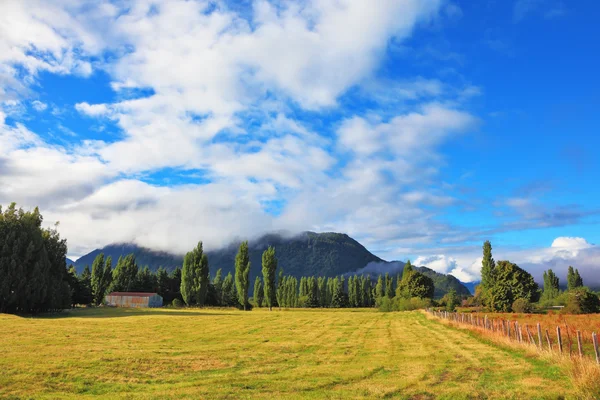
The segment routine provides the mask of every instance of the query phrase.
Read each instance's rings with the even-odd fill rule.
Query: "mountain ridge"
[[[278,260],[278,269],[282,269],[286,275],[300,276],[324,276],[328,277],[367,273],[376,278],[378,274],[366,270],[366,266],[375,265],[388,269],[391,273],[405,265],[400,261],[388,262],[373,254],[357,241],[345,233],[328,232],[318,233],[307,231],[294,236],[285,236],[274,232],[249,241],[249,251],[251,266],[250,275],[253,277],[262,275],[262,252],[269,246],[275,246]],[[80,273],[86,265],[92,265],[94,259],[99,253],[104,253],[105,257],[112,256],[113,268],[120,256],[133,253],[140,268],[147,265],[154,271],[161,266],[170,271],[183,264],[183,256],[155,250],[129,243],[116,243],[92,251],[72,263]],[[232,243],[220,249],[205,251],[208,257],[211,274],[215,274],[218,269],[222,269],[223,275],[234,272],[234,263],[239,244]],[[450,275],[440,274],[426,267],[418,267],[419,271],[433,279],[436,287],[435,297],[441,297],[452,287],[461,295],[469,295],[469,291],[459,280]]]

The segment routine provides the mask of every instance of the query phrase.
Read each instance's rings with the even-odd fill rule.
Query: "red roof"
[[[113,292],[108,294],[108,296],[122,296],[141,297],[151,297],[158,294],[156,293],[134,292]]]

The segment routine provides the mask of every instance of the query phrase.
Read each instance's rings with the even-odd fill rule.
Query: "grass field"
[[[334,398],[462,399],[475,398],[575,398],[575,392],[563,368],[516,350],[498,347],[471,333],[450,327],[428,318],[421,312],[382,313],[372,310],[322,310],[264,311],[141,309],[80,309],[55,317],[26,318],[0,314],[0,398],[85,398],[99,395],[108,398]]]

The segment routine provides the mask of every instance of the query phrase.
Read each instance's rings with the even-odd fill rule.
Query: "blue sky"
[[[348,233],[384,259],[412,259],[465,280],[477,280],[481,242],[490,239],[497,258],[508,258],[538,273],[548,264],[577,264],[591,276],[596,276],[600,221],[598,135],[600,29],[594,19],[600,7],[593,1],[526,0],[504,1],[293,1],[131,1],[113,2],[2,2],[0,13],[0,205],[16,201],[26,209],[39,205],[48,224],[58,221],[73,258],[112,242],[132,241],[144,246],[182,253],[200,240],[213,249],[240,238],[251,238],[272,231],[339,231]]]

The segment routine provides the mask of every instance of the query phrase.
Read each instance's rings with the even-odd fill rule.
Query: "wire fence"
[[[578,356],[582,358],[587,357],[595,357],[596,363],[600,365],[600,359],[598,339],[596,332],[584,335],[580,330],[574,330],[567,325],[563,327],[557,325],[555,329],[543,328],[540,322],[532,324],[524,324],[507,319],[490,317],[486,315],[441,311],[428,308],[427,312],[434,317],[450,321],[459,325],[503,336],[516,342],[533,346],[542,351],[546,350],[570,357]]]

